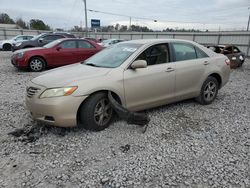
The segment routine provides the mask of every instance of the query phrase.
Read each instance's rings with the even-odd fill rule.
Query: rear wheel
[[[213,77],[208,77],[206,81],[203,84],[201,89],[200,96],[196,98],[199,103],[203,105],[207,105],[212,103],[215,99],[217,95],[219,87],[219,85],[217,79]]]
[[[7,44],[9,43],[3,45],[3,50],[6,51],[10,51],[12,47],[11,44]]]
[[[45,68],[46,63],[45,62],[42,58],[38,57],[34,57],[30,60],[29,65],[29,67],[31,71],[38,72],[44,70]]]
[[[109,126],[113,116],[113,109],[112,109],[106,93],[102,92],[104,93],[98,93],[94,94],[88,98],[81,108],[80,111],[80,118],[82,125],[85,129],[97,131],[99,131],[103,130]]]

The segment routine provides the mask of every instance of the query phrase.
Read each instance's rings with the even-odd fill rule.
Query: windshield
[[[60,43],[61,42],[63,41],[60,39],[53,41],[43,46],[46,48],[51,48]]]
[[[31,40],[35,40],[39,38],[45,34],[40,34],[38,35],[33,37]]]
[[[109,39],[102,41],[103,44],[107,44],[113,41],[115,39]]]
[[[143,46],[141,44],[127,43],[120,43],[118,44],[113,46],[105,49],[93,56],[86,61],[85,60],[84,64],[93,66],[110,68],[114,68],[119,66],[126,60],[141,46]]]

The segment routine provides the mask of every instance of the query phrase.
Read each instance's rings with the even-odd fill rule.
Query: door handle
[[[208,61],[203,61],[205,62],[202,64],[207,65],[210,63]]]
[[[166,72],[172,72],[176,69],[170,67],[166,69]]]

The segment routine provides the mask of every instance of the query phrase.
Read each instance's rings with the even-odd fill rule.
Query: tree
[[[120,30],[118,31],[123,32],[128,31],[128,27],[125,25],[121,25]]]
[[[70,30],[73,32],[83,32],[83,28],[82,28],[78,26],[74,26],[74,28]]]
[[[0,23],[7,24],[15,24],[15,21],[14,23],[13,19],[10,18],[8,14],[4,13],[1,13],[0,16]]]
[[[28,25],[27,24],[22,18],[18,18],[16,21],[16,25],[17,25],[23,29],[28,29]]]
[[[50,30],[52,29],[41,20],[37,19],[31,19],[30,22],[30,27],[31,29],[42,30]]]
[[[118,31],[119,31],[120,27],[121,26],[117,23],[115,26],[115,30]]]

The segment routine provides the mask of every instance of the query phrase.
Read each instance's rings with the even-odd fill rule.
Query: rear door
[[[208,67],[210,63],[210,59],[209,59],[207,54],[197,47],[189,43],[172,43],[172,47],[173,53],[175,57],[176,71],[176,80],[175,93],[178,100],[189,98],[195,96],[200,90],[202,80],[201,79],[206,71],[207,65]]]
[[[77,43],[78,43],[78,47],[76,51],[76,58],[78,62],[83,61],[87,59],[99,51],[89,42],[84,40],[78,40]]]
[[[143,52],[138,56],[136,60],[147,60],[147,68],[136,69],[136,70],[129,68],[124,71],[124,87],[125,91],[126,105],[129,109],[134,110],[139,110],[153,107],[161,105],[166,103],[170,101],[174,97],[175,75],[175,64],[170,60],[169,45],[164,43],[165,44],[158,44],[150,47]]]

